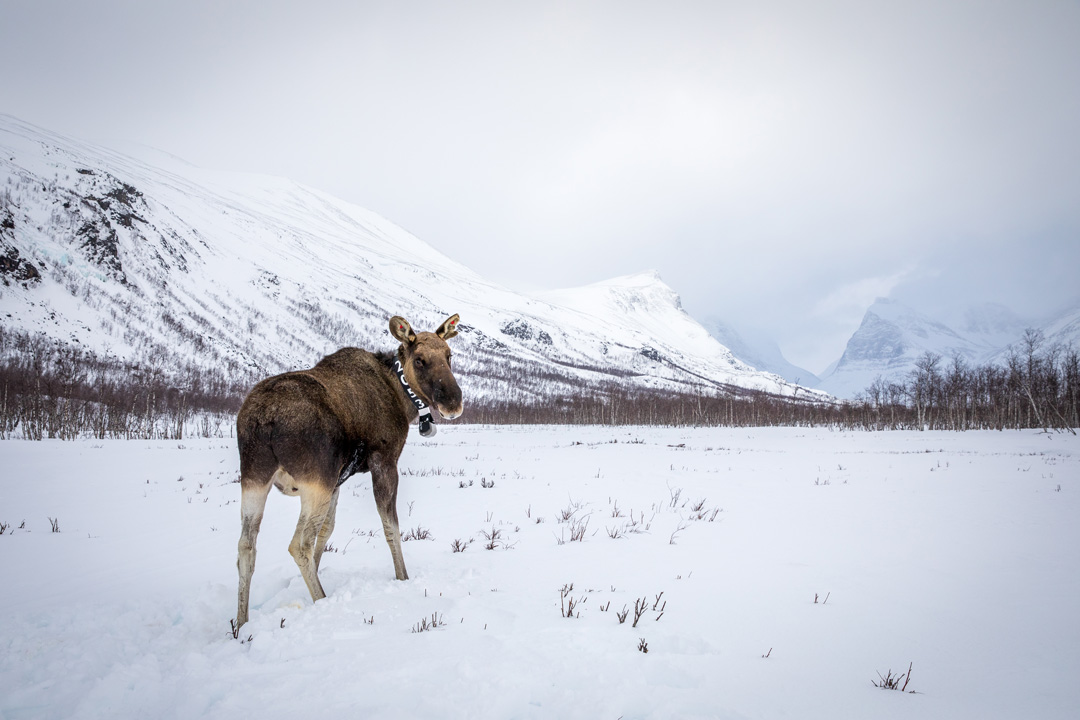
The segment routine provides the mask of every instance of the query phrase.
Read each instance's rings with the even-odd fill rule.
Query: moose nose
[[[439,408],[440,414],[444,419],[449,420],[453,420],[461,416],[463,411],[463,407],[459,405],[456,411],[451,411],[444,409],[441,407]]]

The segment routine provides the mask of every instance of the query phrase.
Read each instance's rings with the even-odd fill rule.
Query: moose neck
[[[405,376],[405,368],[403,347],[399,347],[393,362],[392,367],[397,377],[398,384],[407,399],[415,408],[419,416],[419,427],[421,435],[427,437],[434,435],[436,431],[433,421],[429,404],[417,389],[412,388]]]

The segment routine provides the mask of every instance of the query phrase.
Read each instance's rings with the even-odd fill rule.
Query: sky
[[[688,313],[773,337],[791,361],[815,373],[836,359],[875,297],[890,297],[947,320],[971,303],[999,302],[1034,323],[1080,303],[1080,5],[1068,2],[870,2],[433,2],[158,0],[2,0],[0,18],[0,112],[92,143],[149,145],[205,167],[285,176],[375,211],[491,280],[521,292],[572,287],[654,268],[678,292]]]

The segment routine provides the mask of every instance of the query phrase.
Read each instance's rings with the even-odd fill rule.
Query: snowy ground
[[[343,487],[336,533],[320,573],[329,598],[314,605],[287,550],[299,501],[273,493],[268,503],[252,590],[252,620],[233,640],[238,522],[237,454],[232,440],[0,442],[0,579],[0,718],[292,718],[301,713],[333,718],[1072,718],[1080,699],[1080,442],[1075,436],[1022,433],[845,433],[806,429],[494,428],[443,425],[434,440],[413,437],[403,456],[399,511],[404,529],[427,530],[433,538],[403,545],[411,580],[396,582],[365,474]],[[908,694],[875,688],[878,674],[905,672],[913,664]],[[575,611],[564,619],[559,589],[572,583]],[[583,542],[569,541],[573,524],[588,520]],[[440,624],[430,631],[412,632],[434,614]],[[633,628],[636,598],[649,606]],[[497,550],[484,549],[494,529]]]

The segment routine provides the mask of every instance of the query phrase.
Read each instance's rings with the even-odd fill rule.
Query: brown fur
[[[315,601],[325,596],[316,571],[333,528],[339,487],[354,472],[371,472],[375,499],[399,580],[408,579],[403,559],[396,506],[398,482],[397,462],[408,435],[409,424],[418,417],[416,408],[408,398],[394,370],[394,359],[401,360],[409,386],[446,419],[458,418],[462,410],[462,395],[450,367],[450,352],[446,340],[456,335],[457,314],[445,321],[436,332],[414,333],[406,321],[396,315],[390,322],[391,332],[401,343],[396,353],[375,354],[356,348],[344,348],[320,360],[314,368],[270,377],[257,384],[245,399],[237,418],[237,434],[240,457],[242,530],[238,548],[239,593],[236,626],[241,627],[248,619],[250,580],[254,569],[256,540],[268,491],[273,484],[286,494],[301,496],[301,513],[290,549]]]

